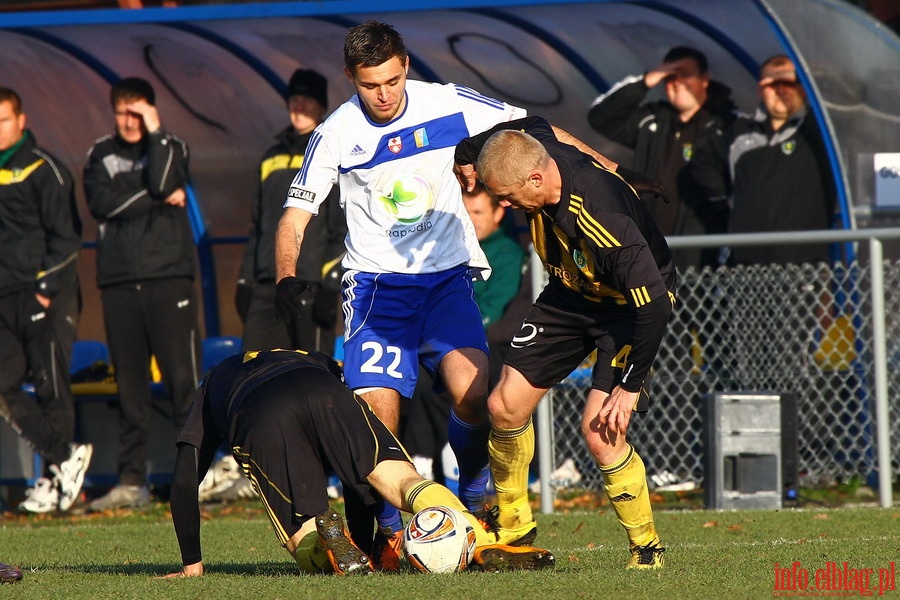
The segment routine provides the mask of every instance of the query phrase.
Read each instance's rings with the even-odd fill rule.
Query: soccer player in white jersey
[[[488,476],[487,343],[472,290],[472,277],[488,277],[491,269],[481,251],[452,169],[455,146],[461,139],[499,123],[524,116],[526,111],[460,86],[406,80],[410,60],[401,36],[389,25],[371,21],[348,30],[344,46],[345,73],[358,92],[316,129],[310,140],[305,160],[291,187],[277,233],[276,250],[277,289],[276,300],[280,312],[305,310],[303,289],[294,277],[305,229],[334,184],[338,184],[348,225],[343,286],[345,325],[345,376],[349,387],[361,395],[394,433],[398,430],[400,397],[412,397],[420,362],[453,399],[448,436],[460,466],[460,497],[470,510],[480,509]],[[387,509],[378,517],[380,530],[389,526],[399,546],[400,515]],[[381,566],[388,571],[394,566],[387,556]],[[373,558],[379,563],[378,547]]]

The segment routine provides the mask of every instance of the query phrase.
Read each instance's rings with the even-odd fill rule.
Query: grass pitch
[[[199,579],[160,580],[158,576],[180,569],[180,557],[166,504],[158,503],[142,511],[123,511],[101,516],[5,515],[0,527],[0,561],[16,564],[26,573],[23,582],[0,585],[0,598],[33,599],[65,598],[270,599],[279,598],[429,600],[448,598],[501,600],[607,598],[771,598],[775,596],[858,596],[859,591],[834,589],[836,580],[832,562],[842,574],[872,569],[868,590],[879,596],[879,574],[884,596],[900,598],[900,592],[887,581],[900,557],[900,508],[809,508],[768,511],[722,512],[656,508],[656,523],[667,548],[665,569],[657,571],[624,571],[627,556],[625,535],[610,508],[602,506],[538,516],[540,534],[537,542],[553,551],[558,561],[554,571],[490,574],[426,575],[411,573],[353,578],[301,575],[287,553],[279,546],[257,501],[248,500],[205,510],[202,538],[207,575]],[[809,576],[806,591],[785,589],[792,582],[784,571],[776,573],[776,564],[800,574]],[[817,570],[828,587],[816,588]]]

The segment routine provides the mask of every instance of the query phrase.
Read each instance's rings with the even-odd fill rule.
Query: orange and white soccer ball
[[[403,543],[404,552],[410,564],[420,571],[428,573],[453,573],[465,570],[474,555],[476,537],[474,529],[466,517],[457,510],[442,505],[424,509],[414,515],[404,530]]]

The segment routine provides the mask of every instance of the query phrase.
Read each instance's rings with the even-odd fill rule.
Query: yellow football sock
[[[333,572],[333,569],[326,553],[319,543],[319,537],[317,531],[312,531],[301,539],[294,554],[295,561],[303,572],[315,574]]]
[[[513,530],[522,529],[534,522],[533,514],[528,501],[528,478],[529,466],[534,454],[534,427],[530,418],[528,423],[519,429],[511,430],[498,429],[492,427],[488,442],[491,468],[494,480],[499,509],[498,521],[501,528]]]
[[[621,524],[625,529],[632,547],[647,545],[659,540],[653,521],[652,511],[646,481],[646,473],[644,463],[630,443],[623,458],[608,466],[598,465],[605,479],[605,490]]]
[[[474,516],[469,512],[456,495],[447,488],[433,481],[425,480],[410,487],[407,491],[405,500],[409,509],[414,513],[433,506],[444,506],[455,509],[463,514],[474,528],[476,535],[476,546],[495,543],[494,536],[489,534]]]

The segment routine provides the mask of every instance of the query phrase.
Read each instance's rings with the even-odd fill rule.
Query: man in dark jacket
[[[199,377],[200,351],[194,279],[194,247],[187,212],[188,154],[185,142],[162,128],[152,86],[144,79],[126,78],[113,85],[110,97],[115,116],[116,133],[97,140],[89,152],[88,163],[84,171],[84,188],[89,210],[99,224],[97,251],[97,275],[103,306],[106,331],[119,392],[119,485],[89,505],[92,510],[145,505],[150,501],[146,482],[151,394],[151,355],[155,356],[172,399],[172,417],[177,430],[183,425]]]
[[[710,198],[730,198],[733,208],[728,230],[733,233],[827,229],[831,227],[836,204],[836,191],[821,132],[809,111],[805,92],[797,77],[795,65],[786,55],[776,55],[763,62],[759,84],[760,106],[753,116],[741,116],[722,135],[710,137],[709,144],[700,145],[692,169],[695,179]],[[731,250],[734,264],[794,264],[823,262],[829,259],[828,244],[775,245],[736,247]]]
[[[641,75],[630,76],[617,83],[606,93],[596,98],[588,113],[589,124],[597,131],[612,140],[634,150],[633,169],[662,179],[672,201],[666,205],[658,197],[650,200],[651,214],[664,235],[697,235],[707,233],[724,233],[727,225],[727,203],[713,202],[699,191],[688,167],[695,147],[704,137],[721,130],[732,121],[735,108],[730,96],[730,89],[710,79],[706,56],[693,48],[675,47],[666,54],[661,65]],[[682,269],[691,266],[717,265],[717,250],[684,249],[673,252],[676,266]],[[644,102],[647,93],[660,83],[664,83],[667,100]]]
[[[40,477],[19,508],[29,512],[67,511],[78,497],[91,456],[92,446],[74,443],[74,405],[69,383],[69,365],[79,313],[76,263],[81,243],[81,223],[76,210],[73,180],[69,172],[56,158],[38,146],[33,133],[26,128],[26,118],[19,95],[10,88],[0,88],[0,414],[45,459],[48,477]],[[21,387],[29,373],[35,389],[35,398],[26,394]]]
[[[275,233],[290,184],[302,164],[311,133],[323,119],[327,108],[327,80],[314,70],[297,69],[289,80],[286,101],[291,124],[276,136],[278,143],[267,150],[259,166],[259,182],[252,208],[252,224],[237,287],[235,301],[238,312],[244,324],[243,345],[245,350],[292,348],[333,353],[336,334],[341,271],[340,262],[344,252],[344,239],[347,229],[345,218],[339,205],[339,190],[335,187],[320,209],[320,218],[314,219],[306,233],[305,248],[302,261],[298,261],[297,276],[307,287],[308,310],[294,317],[290,331],[275,312]]]

